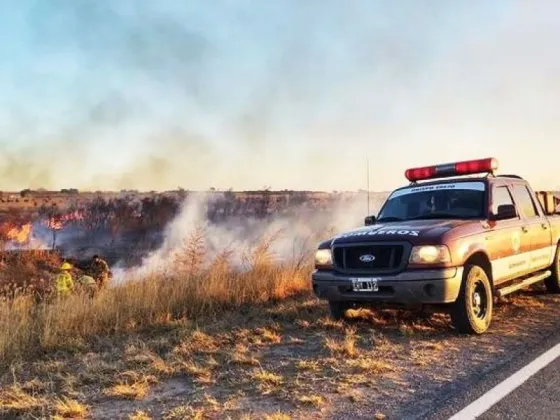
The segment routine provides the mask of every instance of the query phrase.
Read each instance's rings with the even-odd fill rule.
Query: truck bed
[[[537,191],[536,195],[540,202],[544,210],[547,215],[560,215],[560,193],[555,191]]]

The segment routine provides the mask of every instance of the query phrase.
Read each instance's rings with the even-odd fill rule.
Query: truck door
[[[533,238],[535,242],[533,244],[537,253],[534,258],[534,261],[532,267],[536,270],[542,270],[548,268],[553,263],[556,247],[551,245],[556,243],[553,239],[553,231],[544,208],[542,204],[530,186],[526,186],[539,214],[541,231],[539,235],[537,235]]]
[[[530,243],[529,262],[531,271],[535,271],[543,269],[550,265],[553,257],[552,254],[550,225],[542,212],[542,209],[526,184],[515,184],[513,187],[514,198],[524,220],[523,225],[523,233],[530,238]]]
[[[490,224],[492,232],[487,238],[487,247],[492,264],[494,283],[497,284],[517,277],[530,272],[529,253],[531,250],[531,241],[529,235],[523,231],[524,221],[517,208],[518,214],[511,218],[494,220]],[[498,184],[492,186],[491,195],[491,202],[490,213],[497,216],[499,207],[505,205],[516,205],[513,199],[511,192],[506,184]]]

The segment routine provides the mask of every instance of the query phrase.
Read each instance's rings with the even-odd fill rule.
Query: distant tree
[[[140,207],[141,219],[142,226],[146,229],[161,229],[170,221],[175,217],[179,209],[179,202],[171,197],[163,196],[161,197],[146,197],[142,199]]]
[[[118,236],[128,230],[131,230],[137,228],[137,216],[139,216],[139,212],[135,205],[130,203],[126,200],[122,199],[118,199],[112,202],[112,211],[113,213],[109,219],[109,226],[111,237],[111,244],[115,243]]]
[[[83,213],[83,220],[84,228],[91,233],[91,237],[92,241],[95,241],[98,235],[109,230],[110,228],[111,219],[114,217],[115,211],[114,202],[106,200],[101,197],[97,197],[84,208]]]

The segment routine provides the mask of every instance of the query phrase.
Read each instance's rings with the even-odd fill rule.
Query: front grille
[[[361,244],[359,245],[345,245],[335,246],[333,250],[334,261],[337,268],[342,271],[358,272],[391,272],[400,269],[404,262],[406,247],[402,244]],[[372,261],[363,261],[359,258],[365,255],[372,255],[376,258]]]

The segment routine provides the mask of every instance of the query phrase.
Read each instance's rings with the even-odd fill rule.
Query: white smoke
[[[244,257],[251,254],[267,238],[273,237],[268,251],[276,263],[292,262],[304,257],[314,250],[320,241],[328,239],[335,233],[361,226],[367,211],[367,202],[363,194],[340,194],[334,205],[326,201],[327,209],[319,209],[311,204],[303,204],[297,215],[276,215],[272,219],[264,220],[251,217],[233,218],[220,224],[210,222],[206,216],[208,207],[213,201],[222,199],[221,194],[195,194],[185,200],[178,215],[166,228],[164,242],[160,248],[147,256],[139,267],[128,269],[116,266],[113,270],[115,280],[113,284],[117,285],[129,280],[140,279],[153,274],[169,272],[173,270],[173,258],[176,252],[181,252],[197,231],[203,231],[205,259],[210,262],[223,252],[229,251],[229,262],[238,269],[244,269]],[[370,198],[370,214],[376,214],[387,196],[385,193],[375,193]]]

